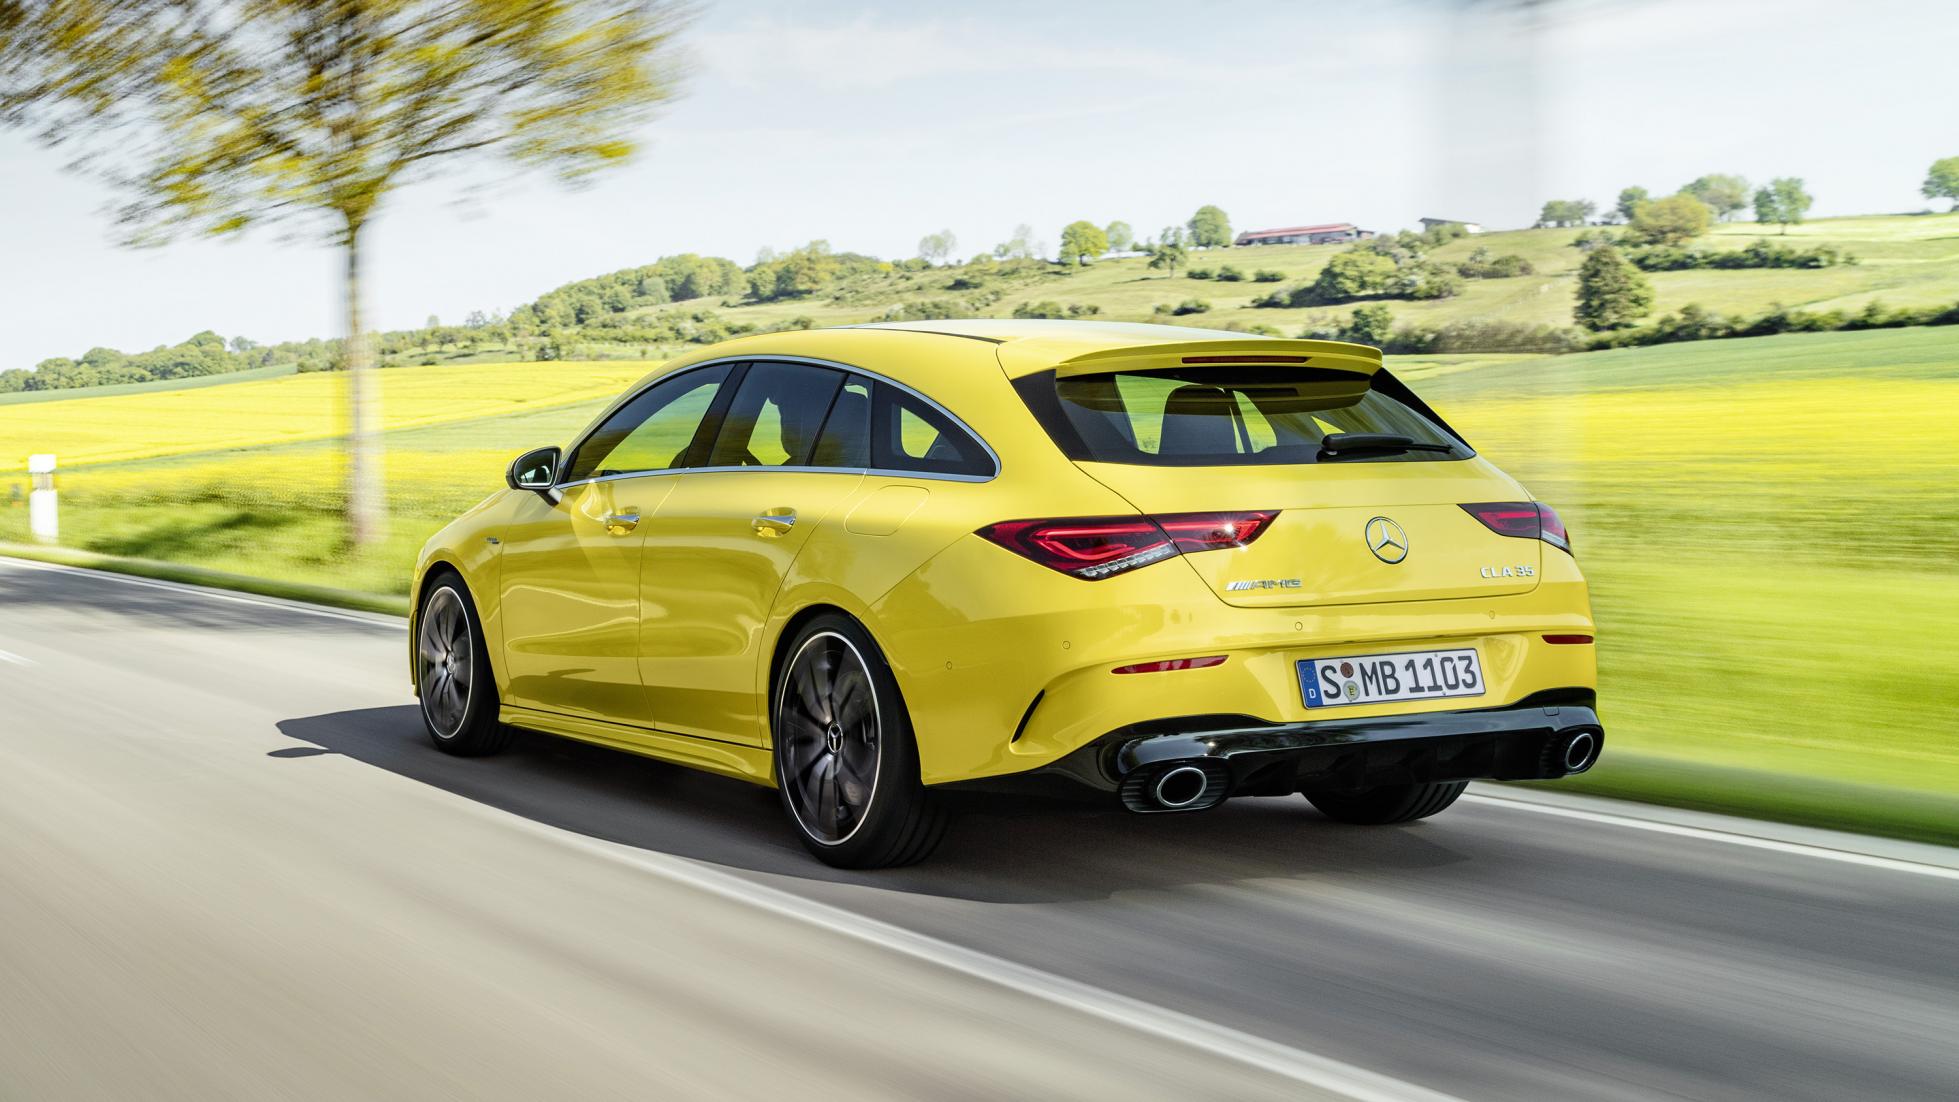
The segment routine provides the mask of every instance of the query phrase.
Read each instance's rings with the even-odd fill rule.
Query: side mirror
[[[555,480],[561,457],[561,449],[554,446],[532,450],[519,456],[511,462],[506,472],[506,481],[510,488],[542,492],[550,489]]]

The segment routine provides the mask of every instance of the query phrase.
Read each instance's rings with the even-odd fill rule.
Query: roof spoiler
[[[1085,352],[1048,361],[1058,377],[1121,372],[1164,370],[1196,365],[1295,365],[1371,376],[1382,367],[1381,351],[1370,346],[1332,341],[1249,338],[1240,340],[1219,339],[1147,344]]]

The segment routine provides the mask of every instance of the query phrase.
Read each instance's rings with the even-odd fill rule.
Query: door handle
[[[774,511],[752,518],[752,524],[756,534],[767,537],[776,537],[787,533],[792,530],[797,520],[797,514],[792,510],[783,510],[779,512]]]
[[[637,525],[641,518],[637,511],[630,511],[621,513],[608,513],[603,518],[603,523],[608,534],[616,536],[622,536],[632,531]]]

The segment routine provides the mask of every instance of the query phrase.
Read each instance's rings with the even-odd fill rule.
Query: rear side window
[[[844,377],[838,371],[802,364],[759,362],[750,366],[736,390],[707,463],[711,467],[752,466],[800,466],[808,464],[817,431]]]
[[[1371,376],[1309,367],[1219,365],[1156,371],[1106,373],[1057,378],[1050,372],[1017,379],[1016,388],[1063,452],[1076,460],[1158,466],[1223,466],[1308,464],[1321,460],[1323,438],[1332,433],[1393,434],[1427,448],[1371,454],[1361,461],[1414,462],[1465,459],[1474,453],[1447,425],[1384,369]]]
[[[872,466],[880,469],[952,475],[989,476],[994,468],[982,445],[944,414],[917,396],[881,382],[873,387]]]

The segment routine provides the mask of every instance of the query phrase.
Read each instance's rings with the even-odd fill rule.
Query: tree
[[[1180,240],[1166,240],[1155,245],[1151,251],[1151,258],[1147,266],[1153,269],[1166,269],[1173,278],[1177,268],[1187,261],[1187,250]]]
[[[1654,297],[1651,285],[1643,274],[1610,245],[1602,245],[1589,253],[1580,268],[1575,319],[1579,324],[1593,330],[1606,330],[1625,327],[1651,312]]]
[[[1746,208],[1749,201],[1749,185],[1745,178],[1736,175],[1712,174],[1700,177],[1680,189],[1680,193],[1692,196],[1707,205],[1719,221],[1728,221],[1736,213]]]
[[[1596,210],[1596,206],[1591,200],[1550,200],[1543,205],[1537,224],[1541,226],[1565,227],[1584,224]]]
[[[1128,252],[1135,243],[1133,230],[1129,224],[1119,219],[1108,224],[1103,231],[1107,240],[1109,250],[1116,252]]]
[[[1383,293],[1391,288],[1398,275],[1398,268],[1393,259],[1372,251],[1357,250],[1340,253],[1331,258],[1310,287],[1310,298],[1321,303],[1336,303]]]
[[[1929,199],[1946,198],[1952,201],[1952,209],[1959,212],[1959,155],[1940,159],[1932,164],[1921,190],[1922,195]]]
[[[1384,304],[1373,304],[1357,307],[1353,311],[1350,323],[1343,329],[1342,338],[1357,343],[1379,347],[1389,340],[1393,318],[1390,308]]]
[[[1630,221],[1638,204],[1645,201],[1650,197],[1648,191],[1645,187],[1633,186],[1622,189],[1619,194],[1615,208],[1616,213],[1621,221]]]
[[[1205,205],[1197,210],[1188,223],[1190,245],[1199,248],[1220,247],[1229,246],[1232,241],[1232,232],[1226,213],[1214,205]]]
[[[929,263],[936,264],[942,263],[953,254],[957,247],[957,238],[951,230],[947,229],[937,233],[929,234],[920,240],[918,248],[919,255]]]
[[[1012,238],[994,247],[994,256],[1004,259],[1031,259],[1040,254],[1035,241],[1035,232],[1031,226],[1023,223],[1016,226]]]
[[[1814,198],[1805,190],[1802,178],[1784,177],[1776,179],[1757,191],[1754,197],[1756,220],[1761,223],[1778,223],[1781,227],[1781,233],[1786,234],[1788,225],[1801,223]]]
[[[446,167],[494,154],[571,179],[623,162],[635,149],[628,135],[676,90],[670,41],[683,18],[661,0],[340,0],[334,3],[287,0],[49,0],[31,5],[0,0],[0,121],[33,126],[41,139],[96,147],[86,163],[110,180],[125,198],[118,215],[137,243],[157,243],[182,233],[224,235],[281,222],[316,232],[342,253],[349,395],[347,520],[354,544],[373,543],[385,525],[372,349],[363,312],[363,234],[391,192]]]
[[[1078,265],[1087,263],[1090,258],[1099,256],[1108,251],[1109,243],[1104,231],[1086,220],[1078,220],[1066,226],[1062,232],[1059,253],[1060,258],[1066,260],[1071,259]]]
[[[1640,244],[1678,244],[1707,232],[1713,212],[1701,200],[1683,193],[1661,199],[1637,203],[1625,237],[1628,242]]]

